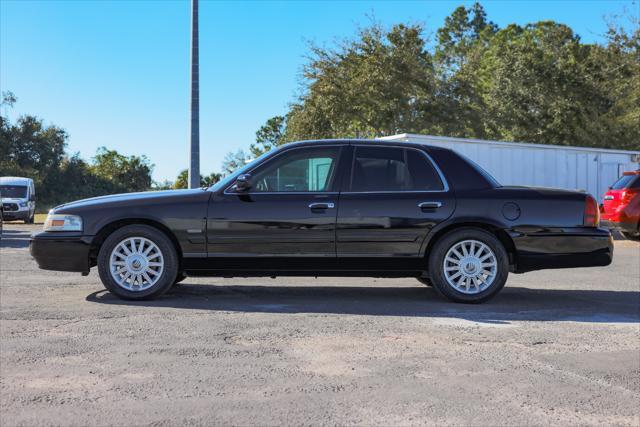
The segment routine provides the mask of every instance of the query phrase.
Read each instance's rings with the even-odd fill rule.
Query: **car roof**
[[[318,146],[326,144],[329,145],[346,145],[367,143],[368,144],[384,146],[412,147],[423,147],[432,150],[442,150],[451,151],[450,149],[426,144],[418,142],[395,141],[391,141],[376,139],[357,139],[329,139],[307,140],[293,142],[282,145],[283,147],[304,146]]]
[[[0,177],[0,184],[3,185],[28,185],[33,181],[31,178],[21,177]]]

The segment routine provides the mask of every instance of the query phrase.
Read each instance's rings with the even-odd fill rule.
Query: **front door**
[[[343,182],[337,221],[337,249],[338,263],[345,269],[373,269],[387,270],[426,269],[421,253],[421,246],[426,236],[435,225],[449,217],[455,209],[455,199],[432,161],[424,151],[416,148],[374,145],[353,145],[351,173]]]
[[[338,203],[338,196],[336,179],[341,146],[327,146],[318,147],[296,147],[282,152],[248,172],[252,178],[252,186],[248,191],[238,192],[233,185],[212,198],[209,205],[207,233],[209,265],[214,269],[275,270],[285,268],[289,270],[312,270],[319,266],[330,267],[335,260],[335,226]]]

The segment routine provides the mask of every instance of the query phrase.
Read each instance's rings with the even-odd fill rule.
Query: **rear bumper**
[[[609,230],[602,228],[578,227],[552,230],[544,229],[525,232],[511,232],[516,250],[516,273],[546,269],[607,266],[613,261],[613,240]]]
[[[92,237],[62,232],[42,232],[33,235],[30,241],[30,253],[41,269],[60,271],[82,272],[83,273],[89,272],[90,266],[89,260],[90,248]]]

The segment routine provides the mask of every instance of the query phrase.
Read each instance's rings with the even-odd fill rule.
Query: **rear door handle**
[[[426,202],[422,202],[418,204],[418,207],[423,211],[431,211],[435,209],[439,208],[443,205],[442,204],[441,202],[433,201],[430,201]]]
[[[318,203],[311,203],[308,207],[312,210],[321,210],[332,209],[335,207],[334,203],[330,202],[320,202]]]

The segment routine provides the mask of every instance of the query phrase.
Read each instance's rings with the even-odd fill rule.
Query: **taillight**
[[[591,196],[587,195],[585,199],[585,204],[583,220],[583,225],[589,227],[598,227],[600,219],[600,214],[596,200]]]
[[[626,189],[622,191],[620,201],[623,204],[628,204],[637,193],[638,195],[638,190],[634,189]]]

